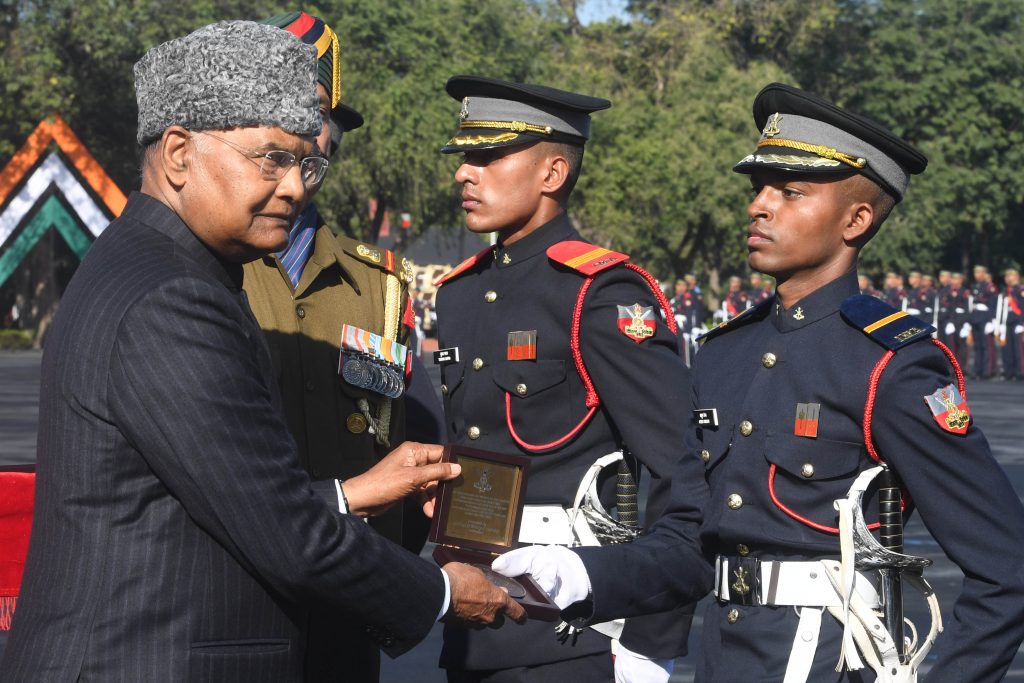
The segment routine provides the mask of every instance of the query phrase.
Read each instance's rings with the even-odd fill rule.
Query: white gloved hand
[[[1016,334],[1020,334],[1024,333],[1024,325],[1017,325],[1014,329],[1014,333]]]
[[[703,327],[697,326],[699,327],[694,327],[691,331],[691,336],[694,338],[698,337],[704,334],[707,331]]]
[[[685,321],[685,316],[679,314],[675,314],[674,317],[677,327],[681,328]]]
[[[618,641],[615,653],[614,671],[616,683],[667,683],[673,671],[674,659],[649,658],[631,651]]]
[[[969,323],[965,323],[961,328],[959,335],[961,338],[966,339],[971,333],[971,327]]]
[[[563,546],[538,546],[534,545],[517,549],[504,554],[495,559],[491,566],[494,571],[508,577],[516,577],[528,573],[551,598],[554,603],[561,609],[588,597],[591,591],[589,576],[583,563],[579,556]]]
[[[945,335],[949,336],[954,334],[956,330],[954,323],[948,322],[945,327]]]
[[[989,335],[993,334],[995,325],[991,320],[985,324],[984,329],[984,334]]]

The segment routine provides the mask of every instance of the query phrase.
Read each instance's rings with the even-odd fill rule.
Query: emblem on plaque
[[[484,469],[481,473],[478,481],[473,485],[481,494],[485,494],[491,491],[492,487],[489,480],[489,470]]]
[[[747,570],[742,567],[738,567],[733,573],[736,578],[735,582],[730,586],[738,595],[747,595],[750,591],[750,587],[747,581],[748,574]]]

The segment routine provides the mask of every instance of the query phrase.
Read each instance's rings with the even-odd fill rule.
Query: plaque
[[[440,566],[456,560],[478,567],[492,583],[508,590],[510,596],[522,605],[530,618],[551,622],[559,618],[560,610],[528,574],[513,578],[506,577],[490,570],[490,564],[496,556],[520,546],[518,539],[525,497],[529,458],[483,451],[455,445],[445,446],[442,462],[457,462],[463,467],[459,477],[439,484],[429,540],[437,544],[432,556]]]

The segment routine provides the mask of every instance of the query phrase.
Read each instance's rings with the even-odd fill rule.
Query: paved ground
[[[39,352],[0,353],[0,465],[34,462],[38,410]],[[974,381],[967,384],[971,408],[977,423],[985,432],[997,457],[1008,473],[1019,495],[1024,493],[1024,395],[1024,384]],[[958,568],[946,559],[919,520],[915,518],[907,528],[907,545],[911,552],[931,557],[935,562],[926,575],[939,594],[945,616],[948,616],[963,575]],[[382,683],[414,681],[421,683],[442,683],[445,677],[436,668],[440,642],[440,629],[436,627],[427,640],[398,660],[384,660]],[[673,683],[693,681],[693,666],[687,659],[680,659],[672,679]],[[1024,656],[1019,652],[1006,680],[1024,682]],[[921,624],[926,623],[922,609],[908,606],[908,616]],[[699,616],[691,640],[691,647],[699,642]],[[0,636],[0,653],[3,644]]]

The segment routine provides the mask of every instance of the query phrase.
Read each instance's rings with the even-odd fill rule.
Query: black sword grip
[[[616,480],[616,507],[619,523],[634,528],[639,528],[638,493],[637,485],[629,466],[624,457],[618,464]]]
[[[880,527],[879,525],[880,542],[883,547],[894,552],[903,553],[903,516],[901,508],[901,493],[896,476],[890,469],[886,468],[879,475],[879,486],[878,495],[880,516],[879,517]]]

